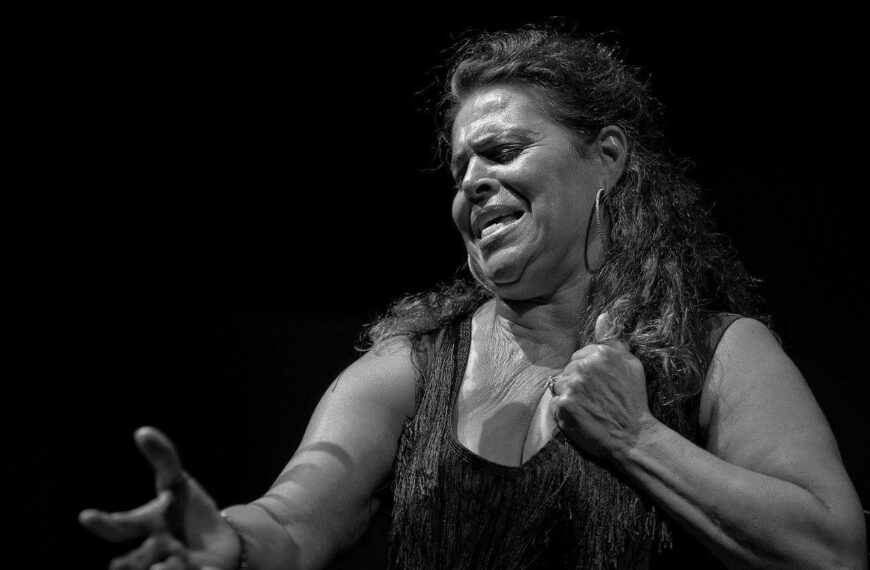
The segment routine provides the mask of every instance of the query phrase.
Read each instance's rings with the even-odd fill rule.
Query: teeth
[[[506,214],[508,215],[501,216],[489,222],[487,226],[482,229],[480,238],[482,239],[495,233],[519,219],[522,215],[512,214]]]
[[[497,231],[506,225],[505,223],[501,222],[496,222],[484,228],[481,233],[481,238],[484,238],[493,233]]]

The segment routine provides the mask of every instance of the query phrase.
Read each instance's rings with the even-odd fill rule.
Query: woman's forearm
[[[325,567],[340,552],[356,543],[368,526],[372,515],[378,508],[377,500],[373,498],[353,509],[331,510],[327,504],[292,496],[285,496],[273,491],[278,487],[274,487],[271,493],[247,505],[238,505],[224,509],[236,531],[244,536],[247,556],[250,568],[257,570],[311,570]],[[292,486],[285,483],[284,493],[293,493],[286,488]]]
[[[730,567],[791,568],[860,568],[864,565],[861,533],[847,513],[835,512],[818,497],[798,485],[731,464],[695,445],[659,422],[652,420],[634,446],[613,458],[618,467],[631,478],[691,533],[704,543],[716,556]]]
[[[303,557],[298,544],[281,524],[270,513],[254,504],[248,505],[238,505],[224,509],[236,531],[241,534],[245,543],[245,550],[248,563],[252,570],[284,570],[305,568]]]

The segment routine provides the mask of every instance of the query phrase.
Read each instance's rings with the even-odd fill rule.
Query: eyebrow
[[[467,163],[469,153],[468,148],[485,146],[498,139],[516,137],[526,140],[539,133],[524,127],[512,127],[501,131],[488,133],[474,140],[466,147],[462,149],[452,157],[450,164],[451,173],[455,174],[461,165]]]

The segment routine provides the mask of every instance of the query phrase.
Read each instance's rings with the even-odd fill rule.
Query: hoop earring
[[[476,270],[472,262],[470,253],[468,254],[467,261],[468,267],[470,272],[472,276],[479,285],[492,296],[496,296],[494,292],[485,282],[479,275]]]
[[[602,257],[606,257],[608,248],[607,239],[603,230],[601,209],[601,199],[606,190],[602,187],[597,191],[594,205],[594,209],[590,214],[587,225],[587,230],[584,242],[584,264],[588,273],[592,273],[599,270],[603,264],[594,269],[590,268],[588,257],[589,235],[590,228],[594,218],[595,222],[596,230],[600,244]]]
[[[602,212],[603,208],[601,205],[601,200],[606,192],[603,187],[596,192],[595,207],[597,230],[600,242],[602,253],[602,255],[606,257],[609,248],[608,237],[606,234],[602,220]]]

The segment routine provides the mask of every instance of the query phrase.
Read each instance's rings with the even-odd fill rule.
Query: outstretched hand
[[[574,353],[569,363],[555,380],[550,408],[558,426],[581,448],[597,457],[611,457],[627,451],[634,445],[646,426],[655,421],[649,412],[643,365],[630,351],[626,343],[619,340],[605,340],[610,323],[607,313],[602,313],[596,321],[595,336],[598,343],[585,346]]]
[[[174,446],[168,438],[155,428],[144,427],[137,430],[134,436],[137,446],[154,469],[157,497],[139,508],[125,512],[108,513],[91,509],[80,512],[79,519],[82,525],[98,536],[108,541],[115,542],[144,539],[140,546],[127,554],[112,561],[111,570],[175,570],[180,569],[229,570],[235,567],[240,551],[239,540],[235,532],[221,516],[214,502],[199,484],[185,473]]]

